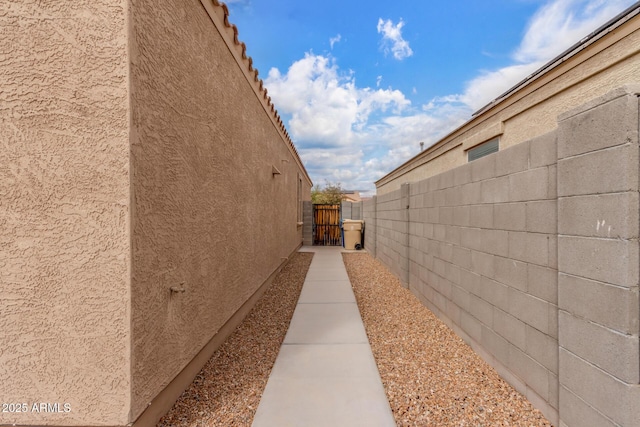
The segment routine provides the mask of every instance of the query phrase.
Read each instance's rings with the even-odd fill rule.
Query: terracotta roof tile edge
[[[229,22],[229,10],[226,4],[217,0],[200,0],[216,27],[219,27],[214,16],[218,18],[222,23],[226,32],[226,36],[227,42],[232,41],[232,45],[235,47],[235,54],[240,58],[239,65],[243,63],[246,67],[245,73],[248,77],[253,74],[253,78],[247,78],[254,85],[254,89],[258,95],[258,99],[262,102],[268,114],[270,114],[274,124],[281,134],[308,181],[313,184],[301,160],[296,147],[287,131],[286,127],[279,115],[276,108],[267,92],[263,80],[258,77],[259,71],[253,67],[253,59],[246,54],[246,44],[240,41],[238,37],[239,32],[237,26]],[[222,33],[223,28],[218,29]]]

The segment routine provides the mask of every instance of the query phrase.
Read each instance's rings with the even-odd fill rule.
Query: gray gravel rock
[[[551,426],[550,422],[522,395],[507,383],[457,335],[428,309],[408,290],[402,287],[399,281],[386,267],[366,253],[344,253],[343,257],[373,352],[396,422],[398,426]]]

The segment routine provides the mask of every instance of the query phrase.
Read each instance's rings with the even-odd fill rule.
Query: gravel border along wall
[[[343,256],[379,371],[398,426],[468,426],[472,427],[507,426],[552,426],[525,398],[508,384],[445,324],[438,319],[379,262],[366,253],[350,253]],[[312,258],[313,253],[296,253],[285,266],[260,300],[234,332],[216,352],[169,412],[161,420],[157,426],[250,426],[291,319]]]
[[[398,426],[527,426],[551,426],[550,422],[522,395],[507,383],[459,337],[427,308],[408,290],[402,287],[399,281],[386,267],[366,253],[344,253],[343,257],[372,349],[396,422]]]
[[[313,254],[309,253],[296,253],[276,276],[272,284],[242,322],[214,354],[173,407],[160,421],[158,425],[163,427],[174,426],[250,426],[294,312]]]

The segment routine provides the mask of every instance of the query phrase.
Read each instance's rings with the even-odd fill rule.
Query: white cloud
[[[532,18],[529,23],[524,37],[514,56],[515,60],[521,63],[527,63],[543,61],[548,61],[574,44],[631,4],[630,0],[554,0],[546,3]]]
[[[335,43],[340,42],[341,40],[341,36],[342,35],[338,34],[334,37],[330,38],[330,46],[332,50],[333,48]]]
[[[403,39],[401,30],[404,25],[402,18],[395,26],[392,21],[379,18],[377,26],[377,30],[379,34],[382,34],[382,46],[385,54],[392,53],[395,59],[402,60],[413,55],[413,52],[407,41]]]
[[[295,142],[305,165],[314,181],[322,184],[325,179],[342,184],[351,189],[372,189],[372,183],[394,167],[419,151],[418,141],[428,133],[432,134],[445,126],[430,118],[425,114],[418,116],[413,115],[410,102],[399,90],[363,87],[358,87],[353,73],[341,71],[333,58],[308,52],[305,57],[292,64],[285,74],[274,68],[269,71],[265,84],[278,110],[287,120],[287,127]],[[380,156],[384,161],[369,161]]]
[[[546,63],[582,39],[632,3],[632,0],[550,0],[539,9],[529,21],[523,38],[512,56],[513,64],[493,71],[481,71],[479,75],[467,83],[463,93],[440,98],[440,102],[450,101],[463,104],[474,110],[481,108],[530,75]]]
[[[342,72],[333,57],[306,53],[305,57],[293,63],[284,75],[277,69],[271,69],[265,83],[279,111],[287,120],[287,126],[313,180],[321,185],[326,180],[341,182],[344,188],[373,191],[373,183],[420,151],[419,141],[424,141],[427,148],[469,118],[472,113],[497,97],[632,3],[632,0],[553,0],[547,2],[531,19],[521,42],[514,51],[511,65],[499,69],[480,71],[477,77],[466,83],[463,93],[439,96],[419,107],[414,107],[401,91],[389,89],[380,89],[381,75],[376,80],[376,88],[358,87],[353,72]],[[379,20],[378,29],[391,45],[390,50],[398,60],[411,54],[408,44],[399,43],[395,52],[391,41],[404,41],[401,36],[402,20],[396,26],[390,21]]]
[[[518,64],[509,66],[490,72],[483,72],[466,84],[464,93],[456,96],[450,96],[450,100],[461,103],[469,107],[475,111],[481,108],[521,81],[526,77],[541,67],[545,63],[542,61],[525,64]]]
[[[265,83],[280,112],[292,115],[288,125],[293,138],[305,141],[314,141],[314,144],[334,147],[350,143],[354,137],[354,132],[362,130],[367,124],[371,115],[375,113],[384,113],[388,111],[399,112],[411,104],[400,91],[388,89],[357,88],[353,74],[341,75],[333,58],[307,52],[304,58],[295,62],[283,76],[276,68],[270,70]]]

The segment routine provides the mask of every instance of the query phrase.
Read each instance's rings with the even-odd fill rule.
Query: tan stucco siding
[[[132,137],[133,190],[134,194],[132,303],[133,309],[133,420],[145,407],[185,366],[301,242],[301,228],[297,224],[298,175],[303,173],[255,90],[231,49],[199,1],[135,0],[132,9],[132,101],[134,133]],[[311,185],[304,177],[302,193],[307,200]],[[171,286],[184,287],[185,293],[170,293]],[[279,175],[272,175],[273,166],[280,171]]]
[[[126,0],[78,0],[71,2],[0,1],[0,209],[0,402],[27,404],[27,413],[0,412],[0,424],[63,425],[124,425],[128,422],[130,395],[129,336],[129,134],[127,78]],[[53,405],[39,413],[41,403]]]
[[[550,70],[529,84],[472,119],[436,144],[440,151],[451,146],[445,154],[431,153],[432,149],[412,159],[377,182],[377,194],[384,194],[399,189],[401,184],[425,179],[466,163],[466,150],[483,139],[479,136],[486,135],[488,140],[500,127],[500,150],[504,149],[557,129],[557,116],[582,104],[626,84],[640,82],[640,18],[636,17]]]
[[[538,103],[521,114],[515,115],[505,122],[507,129],[501,142],[501,149],[515,145],[531,137],[555,130],[557,126],[557,116],[582,104],[586,101],[596,98],[626,84],[640,82],[640,53],[636,52],[633,56],[627,58],[623,61],[601,71],[596,68],[599,58],[593,58],[586,63],[583,70],[572,70],[572,82],[567,82],[566,89],[554,88],[558,94],[545,102]],[[634,33],[633,42],[640,47],[640,32]],[[592,75],[589,70],[595,70]],[[585,75],[590,78],[584,80]]]

